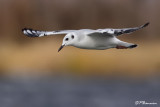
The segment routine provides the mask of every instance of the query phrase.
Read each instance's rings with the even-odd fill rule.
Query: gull
[[[50,35],[65,34],[66,34],[64,38],[63,39],[62,44],[58,50],[58,53],[63,47],[68,46],[72,46],[83,49],[89,49],[102,50],[111,48],[124,49],[129,49],[134,48],[138,46],[137,44],[130,43],[122,41],[116,37],[120,36],[118,35],[129,34],[133,32],[141,29],[149,25],[149,22],[139,27],[128,28],[116,29],[111,28],[101,29],[95,29],[97,30],[89,29],[71,30],[67,30],[49,31],[43,31],[35,30],[27,28],[22,29],[22,32],[29,37],[41,37]]]

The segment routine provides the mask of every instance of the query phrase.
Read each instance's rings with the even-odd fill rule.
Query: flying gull
[[[49,31],[44,31],[34,30],[26,28],[22,29],[22,32],[29,37],[41,37],[50,35],[65,34],[66,34],[63,40],[62,44],[58,50],[58,53],[63,47],[68,46],[73,46],[78,48],[87,49],[91,49],[102,50],[111,48],[124,49],[133,48],[137,47],[137,44],[129,43],[122,41],[117,38],[119,35],[128,34],[141,29],[149,25],[149,22],[139,27],[128,28],[116,29],[109,28],[103,29],[96,29],[98,30],[89,29],[71,30],[67,30]]]

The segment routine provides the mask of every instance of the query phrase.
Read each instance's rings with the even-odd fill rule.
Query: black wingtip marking
[[[22,31],[23,33],[25,29],[26,31],[26,28],[23,28]]]
[[[32,31],[32,29],[28,28],[24,28],[23,27],[22,32],[28,30]]]
[[[134,48],[138,46],[139,45],[136,44],[129,46],[129,48]]]
[[[24,34],[29,37],[39,37],[38,34],[33,32],[33,29],[27,28],[23,28],[22,30],[23,34]],[[29,29],[30,32],[28,32]],[[35,30],[34,30],[35,32],[37,31]]]
[[[141,27],[145,27],[149,25],[151,23],[149,22],[148,22]]]

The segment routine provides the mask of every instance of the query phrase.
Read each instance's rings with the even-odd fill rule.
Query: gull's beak
[[[66,45],[61,45],[62,46],[58,49],[58,53],[62,48]]]

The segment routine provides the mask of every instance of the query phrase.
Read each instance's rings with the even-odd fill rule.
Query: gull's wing
[[[118,29],[114,29],[114,33],[116,37],[117,36],[127,33],[125,34],[129,34],[133,32],[141,29],[149,25],[149,22],[139,27],[128,28]]]
[[[124,34],[128,34],[141,29],[149,25],[149,22],[139,27],[128,28],[116,29],[98,29],[95,31],[88,34],[88,35],[92,36],[90,35],[100,35],[113,36],[118,36]]]
[[[51,31],[42,31],[34,30],[26,28],[25,28],[21,30],[23,31],[22,32],[26,35],[30,37],[39,37],[51,35],[62,34],[67,34],[71,32],[74,32],[76,30],[65,30]]]

